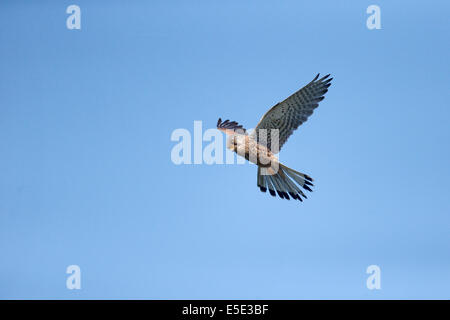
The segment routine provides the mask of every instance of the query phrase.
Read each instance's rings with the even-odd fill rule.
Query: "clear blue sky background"
[[[450,179],[449,40],[449,1],[74,1],[0,1],[0,298],[80,298],[188,299],[419,298],[450,298]],[[256,188],[256,167],[249,165],[174,165],[170,159],[172,130],[179,128],[193,129],[193,120],[202,120],[204,128],[214,127],[218,117],[233,119],[251,129],[267,109],[310,81],[318,73],[331,73],[336,80],[315,113],[289,140],[280,154],[284,163],[315,178],[316,189],[304,203],[273,198]],[[66,29],[66,7],[72,3],[82,7],[82,30]],[[66,290],[66,267],[73,264],[81,266],[82,290]],[[366,8],[373,3],[381,7],[382,30],[366,29]],[[366,268],[373,263],[381,267],[381,291],[366,289]]]

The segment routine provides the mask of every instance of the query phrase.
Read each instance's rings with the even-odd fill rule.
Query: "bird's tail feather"
[[[301,188],[311,192],[311,188],[313,179],[307,175],[299,172],[279,163],[279,167],[277,172],[271,175],[262,174],[262,168],[258,166],[257,184],[261,191],[266,193],[267,189],[272,196],[276,196],[277,193],[280,198],[289,200],[291,196],[295,200],[303,201],[302,197],[307,198]]]

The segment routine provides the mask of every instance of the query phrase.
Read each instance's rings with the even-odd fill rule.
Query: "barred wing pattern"
[[[329,74],[318,80],[319,73],[311,82],[295,93],[283,101],[277,104],[273,107],[263,116],[255,129],[251,134],[253,138],[258,140],[262,144],[266,145],[273,153],[278,153],[281,148],[290,136],[300,125],[306,121],[313,111],[324,98],[324,94],[327,92],[333,78],[329,78]],[[271,129],[278,129],[279,141],[278,145],[271,142]],[[263,131],[258,131],[261,129],[267,129]]]

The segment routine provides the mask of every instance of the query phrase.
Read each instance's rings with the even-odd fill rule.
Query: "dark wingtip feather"
[[[326,79],[331,75],[329,74],[326,75],[317,81],[321,82]]]
[[[235,121],[226,120],[222,122],[221,118],[220,117],[217,123],[217,128],[220,129],[229,129],[234,131],[238,130],[242,130],[245,134],[246,130],[242,125],[240,125]]]
[[[304,184],[303,187],[305,189],[311,192],[312,192],[312,190],[308,185]]]
[[[269,194],[270,192],[271,196],[275,197],[276,195],[275,191],[271,189],[269,189]]]
[[[323,100],[323,99],[326,97],[322,96],[320,97],[319,97],[313,100],[316,102],[319,102]]]
[[[304,180],[305,184],[310,186],[314,186],[310,181],[306,180]]]
[[[264,187],[260,187],[260,189],[262,192],[266,192],[267,190],[268,189]]]
[[[310,181],[313,182],[314,180],[309,176],[305,174],[304,177],[305,179]]]

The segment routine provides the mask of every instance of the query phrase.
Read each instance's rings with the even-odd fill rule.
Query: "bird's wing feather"
[[[265,145],[274,153],[278,152],[293,132],[303,123],[307,120],[320,101],[324,99],[324,94],[327,92],[333,78],[328,78],[329,74],[319,79],[319,73],[311,82],[299,90],[283,101],[272,107],[261,119],[255,129],[251,134],[252,138],[256,139],[261,143]],[[279,142],[277,146],[275,142],[276,136],[271,134],[271,129],[278,129]]]
[[[217,129],[227,134],[227,135],[231,135],[236,133],[243,134],[247,134],[245,128],[241,125],[234,121],[230,121],[228,120],[222,121],[219,117],[217,124]]]

